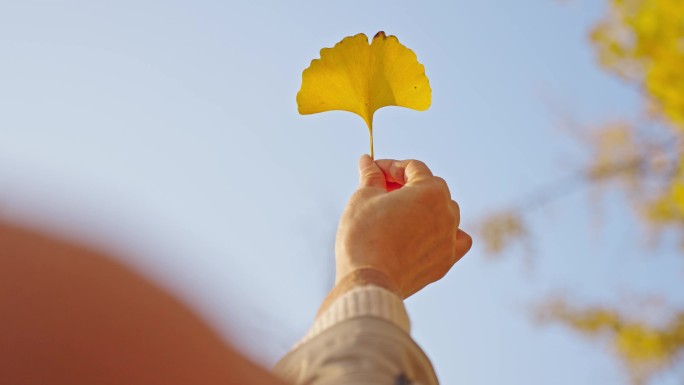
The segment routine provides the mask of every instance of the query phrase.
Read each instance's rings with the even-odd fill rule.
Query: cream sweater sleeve
[[[296,344],[295,348],[339,323],[355,317],[368,316],[379,318],[392,323],[406,333],[410,334],[410,321],[402,300],[395,294],[388,290],[377,286],[368,285],[354,288],[339,297],[321,314],[315,320],[305,337]]]
[[[275,373],[293,384],[320,385],[354,384],[423,385],[437,385],[438,381],[428,358],[410,336],[410,323],[402,300],[392,292],[376,286],[362,286],[350,290],[335,300],[326,311],[319,315],[306,335],[274,368]]]

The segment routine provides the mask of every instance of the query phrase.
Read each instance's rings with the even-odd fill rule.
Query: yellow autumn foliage
[[[681,144],[684,143],[684,0],[610,0],[609,14],[596,26],[591,35],[602,66],[636,85],[642,93],[650,121],[637,121],[606,125],[597,131],[592,142],[594,157],[588,173],[589,181],[596,182],[618,179],[639,211],[645,213],[644,220],[658,228],[677,228],[684,241],[684,152]],[[596,338],[606,339],[629,373],[634,384],[645,384],[656,374],[671,367],[684,357],[684,312],[676,312],[666,324],[656,325],[630,318],[611,308],[571,308],[560,300],[543,307],[544,318],[561,322],[586,335]]]
[[[650,100],[677,129],[684,130],[684,48],[684,1],[678,0],[612,0],[609,14],[593,31],[591,37],[597,49],[601,64],[608,69],[638,84]]]
[[[684,229],[684,164],[680,164],[676,174],[663,193],[648,206],[647,213],[652,221],[664,225],[673,225]],[[679,161],[684,163],[684,157]]]
[[[496,255],[512,243],[523,238],[527,235],[527,230],[522,217],[519,212],[511,211],[504,211],[484,218],[478,227],[478,234],[484,241],[485,252],[489,255]]]
[[[593,156],[582,180],[576,183],[594,184],[616,180],[622,182],[619,186],[652,229],[661,230],[672,228],[679,230],[684,248],[684,0],[607,0],[610,6],[607,15],[595,26],[590,35],[600,63],[606,69],[638,87],[644,98],[644,110],[649,118],[632,121],[626,117],[621,121],[608,123],[592,129],[589,135]],[[523,234],[517,227],[505,224],[511,220],[505,215],[494,214],[483,223],[481,234],[486,243],[492,243],[488,249],[498,252]],[[525,212],[519,208],[513,207],[505,212]]]
[[[684,353],[684,312],[676,314],[664,325],[653,325],[626,316],[615,310],[608,308],[577,308],[569,306],[565,301],[556,299],[545,304],[540,308],[540,314],[542,321],[551,321],[560,322],[569,326],[574,330],[592,338],[601,338],[608,342],[614,354],[622,361],[629,373],[634,384],[644,384],[655,374],[672,366],[680,355]]]
[[[684,248],[684,0],[606,0],[609,5],[607,14],[591,32],[590,36],[601,66],[636,87],[643,97],[645,114],[638,118],[626,116],[620,121],[601,125],[591,130],[588,136],[592,154],[588,168],[581,172],[576,185],[602,185],[606,182],[616,181],[636,210],[643,214],[644,223],[655,229],[673,229],[679,232]],[[542,307],[541,315],[544,320],[559,322],[586,336],[607,342],[611,350],[624,365],[635,385],[645,384],[656,374],[673,367],[684,359],[684,311],[673,311],[667,323],[650,323],[638,318],[630,317],[608,306],[584,308],[570,307],[563,301],[551,301]],[[525,233],[512,224],[523,224],[524,202],[486,219],[480,234],[490,251],[499,252]],[[519,213],[514,222],[507,213]]]
[[[671,129],[670,136],[672,142],[684,142],[684,0],[612,0],[609,14],[594,30],[591,36],[596,48],[601,62],[604,67],[637,84],[643,92],[651,114]],[[657,226],[672,226],[684,229],[684,154],[681,148],[673,145],[671,151],[675,153],[672,160],[674,172],[667,174],[659,190],[644,199],[642,205],[647,219]],[[647,153],[641,162],[651,162]]]

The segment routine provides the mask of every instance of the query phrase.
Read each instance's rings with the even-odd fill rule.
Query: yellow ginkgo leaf
[[[297,95],[298,110],[302,114],[311,114],[334,110],[342,110],[355,113],[362,117],[368,126],[370,135],[371,157],[373,156],[373,113],[384,106],[399,106],[421,111],[428,109],[431,103],[431,89],[423,65],[419,63],[414,52],[400,43],[395,36],[387,36],[382,31],[377,33],[369,45],[366,34],[359,34],[345,38],[332,48],[325,48],[320,51],[321,58],[313,60],[308,68],[302,73],[302,86]]]

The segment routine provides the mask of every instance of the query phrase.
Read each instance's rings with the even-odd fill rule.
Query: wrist
[[[392,281],[386,273],[374,267],[359,267],[337,279],[336,283],[323,302],[318,312],[319,315],[326,310],[335,299],[352,289],[361,286],[367,286],[371,285],[380,287],[392,292],[402,299],[404,298],[400,293],[399,289],[396,284]]]

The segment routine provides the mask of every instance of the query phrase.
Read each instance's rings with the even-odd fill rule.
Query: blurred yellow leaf
[[[684,227],[684,158],[680,158],[680,164],[674,177],[668,184],[666,189],[654,200],[647,206],[646,211],[651,220],[658,224],[670,224]]]
[[[477,233],[484,243],[486,252],[490,255],[495,255],[501,252],[507,247],[517,241],[525,240],[528,233],[522,217],[518,212],[512,211],[502,211],[485,217],[478,226]]]
[[[641,152],[643,149],[634,137],[633,127],[629,124],[624,122],[616,122],[600,127],[593,132],[592,143],[594,150],[594,154],[592,162],[588,170],[588,176],[593,180],[599,181],[617,176],[619,176],[629,183],[628,187],[633,187],[641,181],[637,166],[641,161]]]
[[[423,65],[419,63],[414,52],[400,43],[395,36],[387,36],[382,31],[377,33],[369,45],[366,34],[359,34],[345,38],[332,48],[323,48],[320,52],[321,59],[314,59],[302,75],[302,85],[296,97],[300,114],[311,114],[335,110],[349,111],[362,117],[368,126],[371,144],[371,156],[373,156],[373,113],[384,106],[399,106],[421,111],[428,109],[431,103],[431,89]]]
[[[587,308],[577,308],[570,306],[562,299],[555,299],[542,305],[539,313],[541,320],[546,322],[553,321],[560,322],[583,334],[595,338],[607,339],[616,355],[626,366],[634,384],[644,384],[655,374],[673,366],[684,351],[684,312],[676,314],[664,325],[654,325],[629,318],[612,309],[599,307]]]

